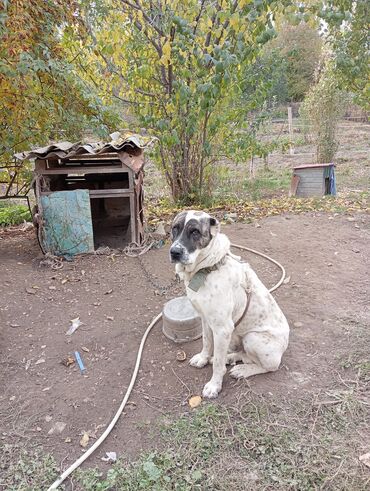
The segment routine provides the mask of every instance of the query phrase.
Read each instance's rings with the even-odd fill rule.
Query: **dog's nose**
[[[177,245],[175,245],[170,248],[170,253],[171,261],[176,262],[180,261],[183,251],[181,247]]]

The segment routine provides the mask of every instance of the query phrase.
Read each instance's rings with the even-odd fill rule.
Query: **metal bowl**
[[[163,312],[163,325],[162,330],[165,336],[176,343],[182,343],[195,340],[202,336],[202,321],[198,314],[194,309],[190,301],[185,295],[171,300],[164,305]]]

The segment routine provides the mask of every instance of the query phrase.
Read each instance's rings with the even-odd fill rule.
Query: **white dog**
[[[274,299],[249,265],[230,252],[230,243],[226,235],[219,232],[220,226],[217,220],[206,213],[195,211],[186,211],[178,214],[174,220],[171,233],[173,243],[170,249],[171,262],[176,263],[176,271],[185,283],[187,295],[202,319],[203,331],[203,350],[191,358],[190,365],[200,368],[209,363],[213,363],[213,376],[203,389],[203,397],[216,398],[221,389],[223,377],[226,371],[226,364],[235,364],[229,373],[237,379],[278,370],[282,356],[288,345],[289,327],[287,320]],[[243,363],[235,365],[239,360]]]

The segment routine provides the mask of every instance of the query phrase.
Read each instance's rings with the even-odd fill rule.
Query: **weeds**
[[[110,469],[105,478],[98,470],[80,471],[78,475],[79,489],[86,491],[105,491],[112,490],[127,491],[146,490],[159,491],[228,490],[238,491],[247,490],[304,490],[323,489],[341,490],[352,489],[358,491],[368,489],[364,470],[353,455],[354,440],[350,441],[347,436],[353,436],[353,429],[363,427],[365,415],[354,391],[339,390],[331,395],[337,404],[332,405],[320,400],[286,400],[279,406],[273,400],[250,393],[242,394],[236,404],[229,408],[209,403],[193,413],[184,415],[174,422],[161,425],[162,448],[144,455],[135,463],[119,462]]]
[[[0,203],[0,226],[4,226],[17,225],[22,223],[25,221],[31,221],[31,215],[28,206],[22,205],[14,205],[16,204],[6,205]]]

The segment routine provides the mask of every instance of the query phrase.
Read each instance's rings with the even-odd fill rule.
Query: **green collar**
[[[219,262],[214,265],[210,267],[203,268],[197,271],[194,275],[190,281],[188,285],[189,288],[196,292],[200,289],[201,286],[203,286],[208,275],[210,273],[219,269],[219,268],[224,262],[225,257],[223,257]]]

